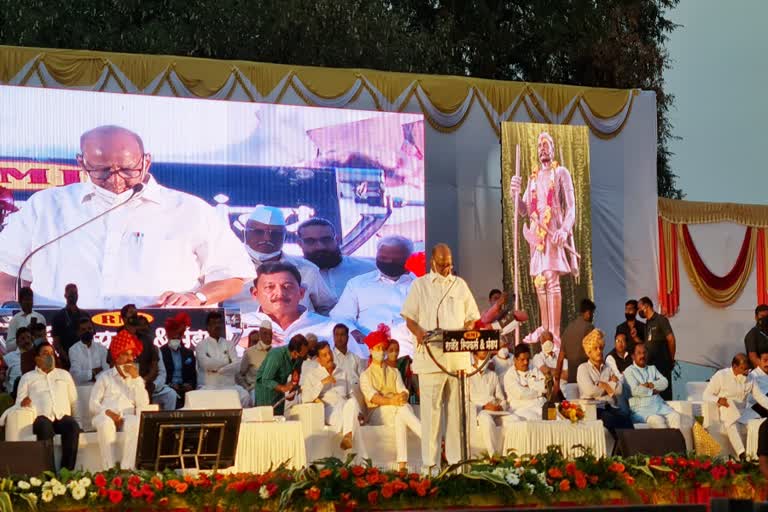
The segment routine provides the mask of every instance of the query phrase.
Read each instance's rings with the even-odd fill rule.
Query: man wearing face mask
[[[35,248],[130,198],[136,185],[143,185],[143,189],[127,204],[42,250],[28,261],[21,273],[24,283],[32,282],[42,304],[61,304],[60,293],[67,283],[90,283],[79,298],[85,308],[116,308],[127,302],[136,302],[140,307],[149,305],[187,307],[216,304],[236,294],[245,282],[253,277],[253,266],[229,225],[216,212],[214,208],[197,197],[161,186],[150,173],[152,159],[138,134],[119,126],[100,126],[82,134],[77,164],[90,180],[61,187],[54,187],[34,193],[19,212],[10,216],[8,224],[0,234],[0,246],[7,248],[0,255],[0,301],[15,297],[17,274],[22,261]]]
[[[368,350],[362,342],[364,336],[375,330],[381,322],[390,327],[392,337],[402,342],[401,353],[409,356],[413,355],[412,337],[403,318],[400,313],[412,284],[416,279],[415,275],[406,270],[405,263],[413,251],[413,243],[405,237],[395,235],[381,238],[377,245],[376,270],[350,279],[337,304],[331,312],[331,317],[340,322],[351,326],[351,335],[357,342],[351,347],[353,351],[358,351],[363,358],[368,358]]]
[[[764,352],[768,352],[768,305],[764,304],[759,304],[755,310],[755,320],[756,324],[749,330],[744,339],[746,352],[749,358],[751,368],[756,368],[760,367],[760,354]]]
[[[34,348],[36,369],[23,375],[19,383],[16,402],[19,406],[32,409],[37,416],[33,424],[33,431],[38,440],[52,440],[55,434],[61,435],[62,452],[61,467],[74,471],[78,448],[80,427],[71,414],[76,407],[77,395],[75,384],[70,374],[66,371],[55,367],[54,349],[50,344],[44,343]]]
[[[330,289],[339,298],[351,278],[370,272],[375,269],[375,265],[369,260],[346,255],[342,255],[339,245],[340,240],[332,223],[326,219],[315,217],[300,224],[297,230],[298,242],[306,259],[318,266],[321,275]]]
[[[306,291],[300,303],[309,310],[326,316],[336,303],[337,297],[329,288],[321,276],[317,266],[304,258],[288,255],[283,250],[286,234],[286,228],[285,217],[279,208],[258,205],[250,215],[246,223],[244,233],[244,246],[253,263],[253,268],[258,269],[262,264],[276,262],[294,265],[301,275],[301,282]],[[239,295],[234,299],[234,303],[240,307],[241,311],[248,312],[257,309],[259,304],[251,294],[251,282],[246,282]]]
[[[625,302],[625,321],[616,327],[615,338],[622,334],[625,336],[627,352],[631,355],[634,351],[634,345],[645,342],[645,324],[637,320],[638,306],[638,301],[633,299]]]
[[[256,373],[266,357],[268,352],[272,347],[272,325],[270,321],[264,320],[258,330],[251,331],[249,334],[249,346],[244,352],[239,373],[235,377],[236,382],[250,393],[252,392],[255,386],[256,377]]]
[[[646,343],[648,364],[655,366],[667,380],[670,386],[661,393],[661,397],[666,400],[672,400],[672,372],[675,364],[676,340],[669,321],[666,317],[654,311],[654,305],[650,298],[644,297],[639,300],[639,316],[645,320]]]
[[[746,354],[740,353],[733,358],[731,367],[720,370],[711,378],[703,393],[703,401],[717,403],[721,422],[725,425],[729,440],[737,457],[742,457],[745,453],[743,438],[745,427],[749,420],[760,417],[749,405],[750,396],[755,402],[763,407],[768,409],[768,399],[760,390],[754,379],[749,377],[749,366]]]
[[[92,423],[96,430],[102,462],[102,470],[112,469],[115,464],[112,446],[116,439],[116,432],[121,431],[124,435],[120,465],[122,469],[132,469],[135,463],[140,414],[142,409],[148,406],[150,402],[144,381],[139,375],[138,365],[134,360],[141,354],[142,348],[141,342],[125,328],[112,339],[109,349],[114,367],[100,375],[92,389],[89,402],[89,408],[93,418]]]
[[[196,360],[194,352],[185,346],[182,341],[185,337],[186,331],[191,325],[191,320],[188,314],[182,312],[166,320],[165,326],[168,343],[160,349],[162,374],[165,379],[164,384],[174,390],[179,397],[176,404],[177,408],[183,404],[186,392],[197,389],[197,381]]]
[[[109,370],[109,365],[107,361],[107,349],[102,345],[98,343],[94,343],[94,328],[90,318],[82,318],[79,323],[79,341],[72,346],[69,351],[69,359],[71,363],[70,372],[74,380],[77,385],[83,385],[95,382],[98,375],[101,373]]]
[[[62,359],[66,358],[72,346],[80,340],[80,334],[81,319],[86,319],[91,317],[88,313],[80,309],[77,305],[79,295],[77,285],[70,283],[65,286],[65,294],[66,306],[54,315],[51,323],[52,327],[51,332],[54,346]],[[67,360],[63,362],[71,365],[71,361]]]
[[[436,329],[454,330],[471,328],[480,317],[478,307],[468,286],[464,280],[452,274],[453,264],[451,249],[446,244],[438,244],[433,248],[431,258],[431,272],[414,281],[404,302],[401,313],[417,343],[414,359],[413,370],[419,377],[422,430],[422,450],[423,472],[432,474],[439,467],[441,438],[445,438],[447,460],[451,464],[457,463],[461,455],[460,439],[459,398],[458,380],[445,374],[430,357],[424,344],[426,333]],[[468,370],[472,364],[468,353],[444,354],[437,342],[429,347],[436,360],[450,371]],[[442,418],[445,414],[446,433],[441,432]]]

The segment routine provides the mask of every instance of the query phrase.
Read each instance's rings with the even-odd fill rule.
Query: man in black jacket
[[[185,313],[181,313],[167,319],[165,325],[168,343],[160,349],[162,362],[166,371],[166,384],[175,390],[180,397],[177,406],[183,405],[185,392],[197,389],[196,357],[193,350],[186,348],[183,343],[186,330],[191,324],[189,316]]]

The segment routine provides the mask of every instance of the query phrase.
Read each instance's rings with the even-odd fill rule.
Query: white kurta
[[[243,407],[250,407],[252,400],[249,393],[243,388],[235,383],[235,374],[240,371],[241,362],[237,355],[234,345],[224,338],[215,340],[209,336],[197,345],[195,352],[197,362],[198,386],[204,389],[233,389],[237,391]]]
[[[138,433],[140,411],[150,403],[143,378],[133,378],[121,376],[116,368],[111,369],[99,375],[92,389],[89,404],[90,411],[93,416],[92,424],[96,429],[102,461],[102,471],[112,468],[115,463],[113,444],[116,439],[117,428],[114,422],[106,413],[107,409],[119,415],[123,420],[122,430],[124,437],[121,459],[121,468],[130,469],[134,468]]]
[[[351,330],[359,330],[364,336],[377,328],[379,324],[383,323],[390,327],[392,332],[391,337],[399,341],[401,355],[413,356],[413,336],[407,329],[405,322],[400,313],[409,290],[416,277],[410,272],[403,274],[398,280],[392,280],[377,270],[352,278],[347,284],[336,305],[330,313],[331,318],[338,322],[346,324]],[[364,355],[368,356],[367,349]]]
[[[532,366],[540,370],[545,366],[553,371],[557,368],[557,363],[558,353],[554,352],[549,355],[545,355],[542,351],[533,357],[532,362]],[[563,359],[562,375],[566,377],[560,379],[560,389],[564,391],[567,384],[567,377],[568,363],[567,359]]]
[[[474,409],[483,446],[488,454],[495,455],[500,453],[500,437],[496,430],[496,418],[500,418],[499,413],[492,413],[483,409],[486,404],[493,403],[500,405],[509,418],[507,421],[520,419],[508,412],[508,404],[499,378],[495,372],[490,370],[486,367],[483,371],[469,378],[470,402]]]
[[[416,347],[412,368],[419,376],[422,430],[422,461],[425,472],[440,466],[439,449],[443,435],[441,431],[442,415],[445,414],[445,433],[446,455],[449,464],[457,463],[461,456],[460,437],[459,392],[457,379],[444,374],[430,358],[424,346]],[[480,319],[480,314],[475,300],[465,281],[457,276],[444,277],[433,272],[414,280],[400,314],[414,321],[424,330],[429,331],[437,328],[448,329],[463,329],[465,323]],[[471,360],[468,353],[444,354],[439,344],[431,344],[434,357],[450,371],[471,368]]]
[[[420,438],[422,434],[421,423],[414,413],[410,404],[406,403],[400,406],[392,405],[381,405],[374,407],[369,406],[370,412],[368,422],[373,425],[383,425],[392,426],[395,432],[396,458],[398,463],[408,462],[407,435],[408,428]],[[393,373],[396,383],[395,390],[396,394],[407,393],[407,389],[398,370],[385,365],[381,366],[372,365],[360,375],[360,387],[362,395],[367,403],[371,403],[373,397],[377,394],[384,395],[383,391],[373,386],[372,372],[383,370],[384,374],[379,381],[385,382],[387,374]]]
[[[69,349],[70,371],[74,380],[77,385],[84,385],[92,382],[93,370],[99,368],[104,372],[110,369],[107,359],[107,349],[99,343],[92,341],[90,347],[86,345],[80,340]]]
[[[580,364],[577,370],[577,381],[580,398],[592,400],[598,402],[598,407],[608,405],[612,407],[617,407],[617,396],[621,395],[622,391],[622,387],[619,381],[612,382],[611,378],[614,374],[612,369],[604,363],[597,367],[589,361]],[[612,391],[610,395],[606,390],[599,386],[599,382],[603,382],[607,383]]]
[[[536,368],[530,369],[526,371],[522,371],[512,368],[506,374],[504,380],[504,389],[506,393],[510,409],[515,415],[527,420],[535,420],[541,418],[542,408],[545,402],[546,385],[544,375]]]
[[[36,254],[25,266],[23,279],[31,281],[37,304],[63,305],[63,291],[69,282],[79,285],[79,305],[84,308],[119,308],[128,303],[134,303],[141,308],[155,303],[162,293],[169,290],[181,292],[197,289],[203,283],[233,278],[253,279],[254,268],[243,246],[227,223],[214,208],[198,197],[161,186],[151,176],[143,191],[129,203]],[[15,276],[24,257],[33,249],[128,198],[132,192],[127,191],[112,202],[103,197],[92,183],[86,182],[36,191],[19,211],[9,216],[8,224],[0,234],[0,272]]]

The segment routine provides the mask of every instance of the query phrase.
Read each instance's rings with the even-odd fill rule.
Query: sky
[[[765,97],[768,74],[764,53],[768,45],[768,32],[764,27],[768,14],[768,0],[682,0],[677,8],[669,13],[672,21],[681,25],[673,32],[667,45],[672,61],[672,68],[665,73],[666,90],[677,97],[671,115],[674,134],[683,139],[672,143],[671,149],[675,154],[671,161],[673,172],[678,175],[678,184],[686,195],[686,200],[768,204],[766,189],[768,184],[766,124],[768,120],[768,102]]]

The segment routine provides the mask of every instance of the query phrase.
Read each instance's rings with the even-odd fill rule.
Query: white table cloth
[[[297,469],[304,467],[307,463],[303,432],[300,421],[277,421],[273,422],[263,422],[241,423],[238,444],[234,466],[228,470],[237,473],[241,472],[262,473],[274,468],[283,463],[287,463],[288,468]]]
[[[545,453],[549,445],[559,445],[565,456],[582,454],[581,450],[572,448],[576,445],[581,445],[592,449],[594,455],[599,458],[606,455],[606,443],[603,423],[599,421],[584,421],[574,424],[566,420],[545,421],[541,420],[509,423],[504,426],[504,434],[503,453],[513,451],[520,455]]]

